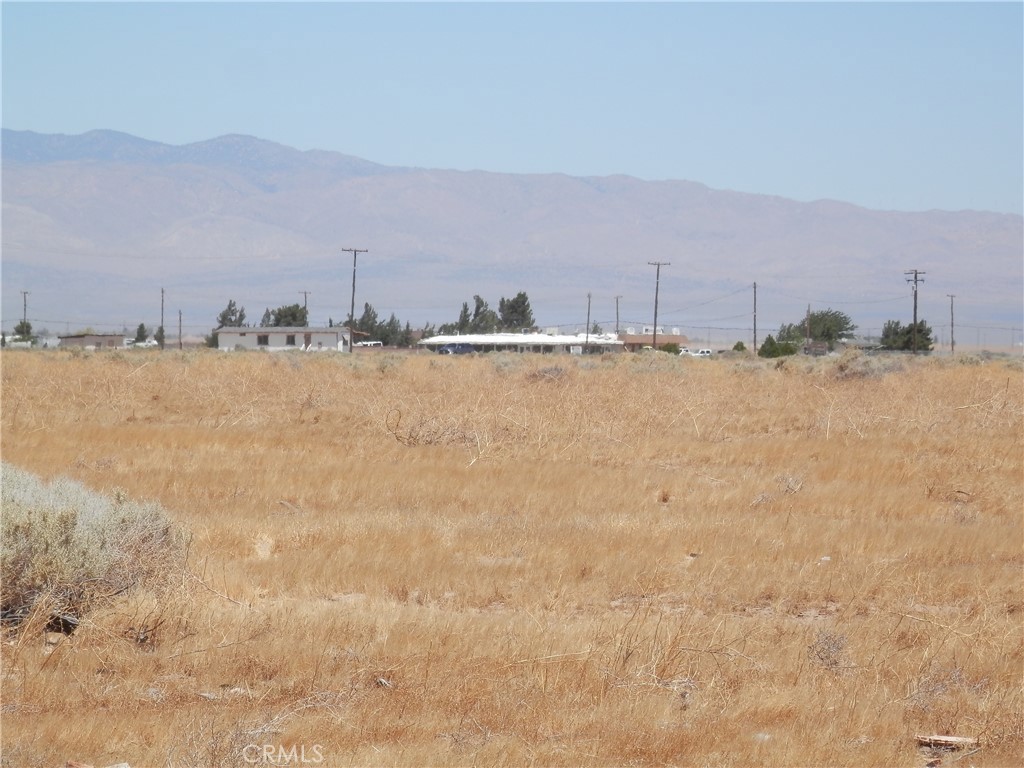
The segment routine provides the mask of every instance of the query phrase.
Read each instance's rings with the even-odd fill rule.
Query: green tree
[[[308,325],[307,319],[308,313],[306,308],[299,304],[295,304],[282,306],[269,312],[269,323],[263,323],[264,327],[304,327]],[[268,318],[265,313],[264,319]]]
[[[885,349],[897,351],[914,351],[914,339],[915,325],[911,323],[905,326],[898,320],[889,320],[884,325],[881,340],[881,346]],[[933,331],[924,320],[919,320],[916,326],[918,351],[932,351],[934,343]]]
[[[603,334],[603,330],[599,323],[594,322],[590,331],[591,335],[598,335]]]
[[[149,335],[149,331],[144,324],[145,323],[140,323],[136,331],[134,340],[136,344],[146,341]]]
[[[800,343],[807,337],[808,331],[812,341],[822,341],[827,343],[830,350],[834,348],[836,342],[845,337],[851,336],[856,327],[849,316],[842,312],[830,309],[811,312],[799,323],[782,324],[778,336],[778,342],[787,342]]]
[[[736,352],[745,352],[746,348],[743,341],[737,341],[735,345],[733,346],[732,350]]]
[[[244,307],[238,308],[234,300],[229,300],[226,308],[217,317],[217,327],[240,327],[245,325],[246,316]]]
[[[456,330],[460,333],[464,333],[468,332],[470,326],[471,318],[469,311],[468,303],[464,302],[456,325]]]
[[[165,344],[165,332],[163,326],[159,326],[154,334],[154,340],[158,343],[160,348],[163,349]]]
[[[793,344],[789,342],[778,342],[773,336],[769,335],[765,340],[758,352],[758,356],[766,358],[775,358],[784,356],[795,355],[797,352],[797,347]]]
[[[464,302],[462,306],[458,320],[454,323],[450,323],[442,324],[438,329],[437,333],[441,335],[462,334],[469,332],[471,320],[471,316],[468,303]]]
[[[410,323],[407,321],[399,337],[397,345],[402,348],[408,348],[412,346],[413,340],[413,332]]]
[[[21,320],[14,328],[14,333],[16,338],[20,340],[30,340],[32,337],[32,326],[30,322],[26,320]]]
[[[361,316],[356,322],[355,327],[358,334],[364,340],[373,339],[377,339],[379,334],[380,326],[378,314],[371,304],[365,303],[363,312]]]
[[[469,332],[480,334],[496,332],[498,326],[499,320],[498,316],[479,295],[474,295],[474,301],[475,305],[471,321],[469,327]]]
[[[216,328],[231,327],[241,327],[245,325],[246,316],[244,307],[239,308],[233,299],[228,302],[225,309],[219,313],[216,319]],[[218,347],[218,335],[215,331],[205,338],[206,346],[214,348]]]
[[[386,346],[400,346],[400,342],[402,333],[402,327],[400,322],[393,312],[387,322],[380,324],[378,328],[377,339],[381,341]]]
[[[528,296],[525,292],[520,291],[513,299],[501,298],[499,302],[498,317],[498,326],[501,330],[518,331],[524,328],[533,328],[535,323]]]

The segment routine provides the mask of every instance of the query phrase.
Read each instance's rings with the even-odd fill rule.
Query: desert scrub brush
[[[159,504],[130,501],[122,491],[108,497],[67,478],[57,478],[48,484],[33,474],[5,463],[0,464],[3,518],[0,527],[0,616],[6,622],[21,623],[38,608],[46,607],[48,625],[58,631],[71,632],[90,609],[142,586],[158,590],[184,567],[185,554],[184,537]]]

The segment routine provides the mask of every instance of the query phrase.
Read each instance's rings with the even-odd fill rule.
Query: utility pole
[[[356,268],[358,252],[367,253],[368,249],[348,248],[343,248],[342,252],[351,252],[353,256],[352,290],[351,299],[351,305],[349,321],[349,326],[350,336],[349,340],[350,354],[354,352],[355,345],[354,344],[355,329],[354,316],[354,302],[356,282]]]
[[[22,323],[24,328],[27,323],[27,296],[31,292],[24,290],[21,291],[23,298],[23,316]]]
[[[753,350],[755,357],[757,354],[758,347],[757,344],[757,284],[755,281],[753,284]]]
[[[163,339],[164,331],[164,318],[165,290],[162,286],[161,291],[161,309],[160,324],[159,328],[161,333],[160,348],[162,351],[164,347]]]
[[[182,312],[179,308],[178,316],[179,314],[179,323],[178,334],[179,350],[183,349],[182,332]]]
[[[587,295],[588,299],[588,303],[585,339],[584,353],[586,353],[586,350],[589,345],[590,326],[591,306],[591,301],[592,295],[589,291]]]
[[[308,307],[307,303],[308,295],[312,292],[303,290],[298,292],[304,295],[304,302],[303,306],[305,319],[306,320],[305,324],[308,328]]]
[[[954,301],[955,295],[951,294],[946,294],[950,299],[950,334],[951,356],[955,356],[954,322]]]
[[[925,281],[918,276],[927,273],[914,269],[905,271],[904,274],[914,276],[911,278],[906,278],[906,281],[912,283],[913,297],[913,329],[912,333],[913,343],[913,352],[916,356],[918,348],[918,329],[917,318],[918,296],[918,283]]]
[[[620,332],[619,309],[619,300],[623,297],[620,295],[615,296],[616,310],[616,336],[618,336]]]
[[[654,320],[652,342],[652,349],[656,351],[658,306],[660,282],[660,268],[663,266],[671,266],[670,262],[648,262],[649,265],[656,266],[656,287],[654,309]]]

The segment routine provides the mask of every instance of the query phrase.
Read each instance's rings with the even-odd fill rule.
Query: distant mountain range
[[[342,248],[365,248],[357,268],[356,315],[368,301],[384,319],[391,313],[415,326],[456,320],[461,304],[479,294],[495,309],[500,298],[527,291],[539,324],[567,328],[584,325],[591,295],[591,321],[640,325],[652,321],[656,261],[671,263],[661,269],[659,323],[720,344],[749,338],[753,320],[753,283],[757,282],[759,337],[801,317],[808,307],[842,309],[864,330],[877,330],[887,318],[909,321],[911,297],[904,270],[923,270],[918,312],[936,328],[948,327],[949,294],[955,294],[960,322],[997,343],[1000,328],[1020,328],[1024,290],[1024,229],[1021,216],[973,211],[912,213],[870,210],[836,201],[799,202],[776,197],[715,190],[691,181],[644,181],[624,176],[579,178],[556,174],[524,175],[390,167],[334,152],[297,150],[252,137],[233,135],[175,147],[108,130],[67,136],[2,130],[3,324],[8,331],[21,316],[25,297],[34,325],[57,331],[158,323],[163,287],[167,333],[176,332],[179,309],[187,331],[206,332],[229,298],[237,301],[255,322],[265,309],[307,300],[314,323],[346,318],[351,300],[352,256]],[[1006,331],[1007,344],[1021,337]]]

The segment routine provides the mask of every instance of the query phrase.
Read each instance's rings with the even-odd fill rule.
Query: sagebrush
[[[4,619],[17,622],[29,616],[34,608],[44,602],[47,611],[74,625],[93,607],[142,586],[156,587],[183,568],[184,536],[158,503],[130,501],[121,491],[109,496],[91,491],[80,483],[61,476],[49,483],[4,461],[1,470],[3,520],[0,529],[0,598]]]

